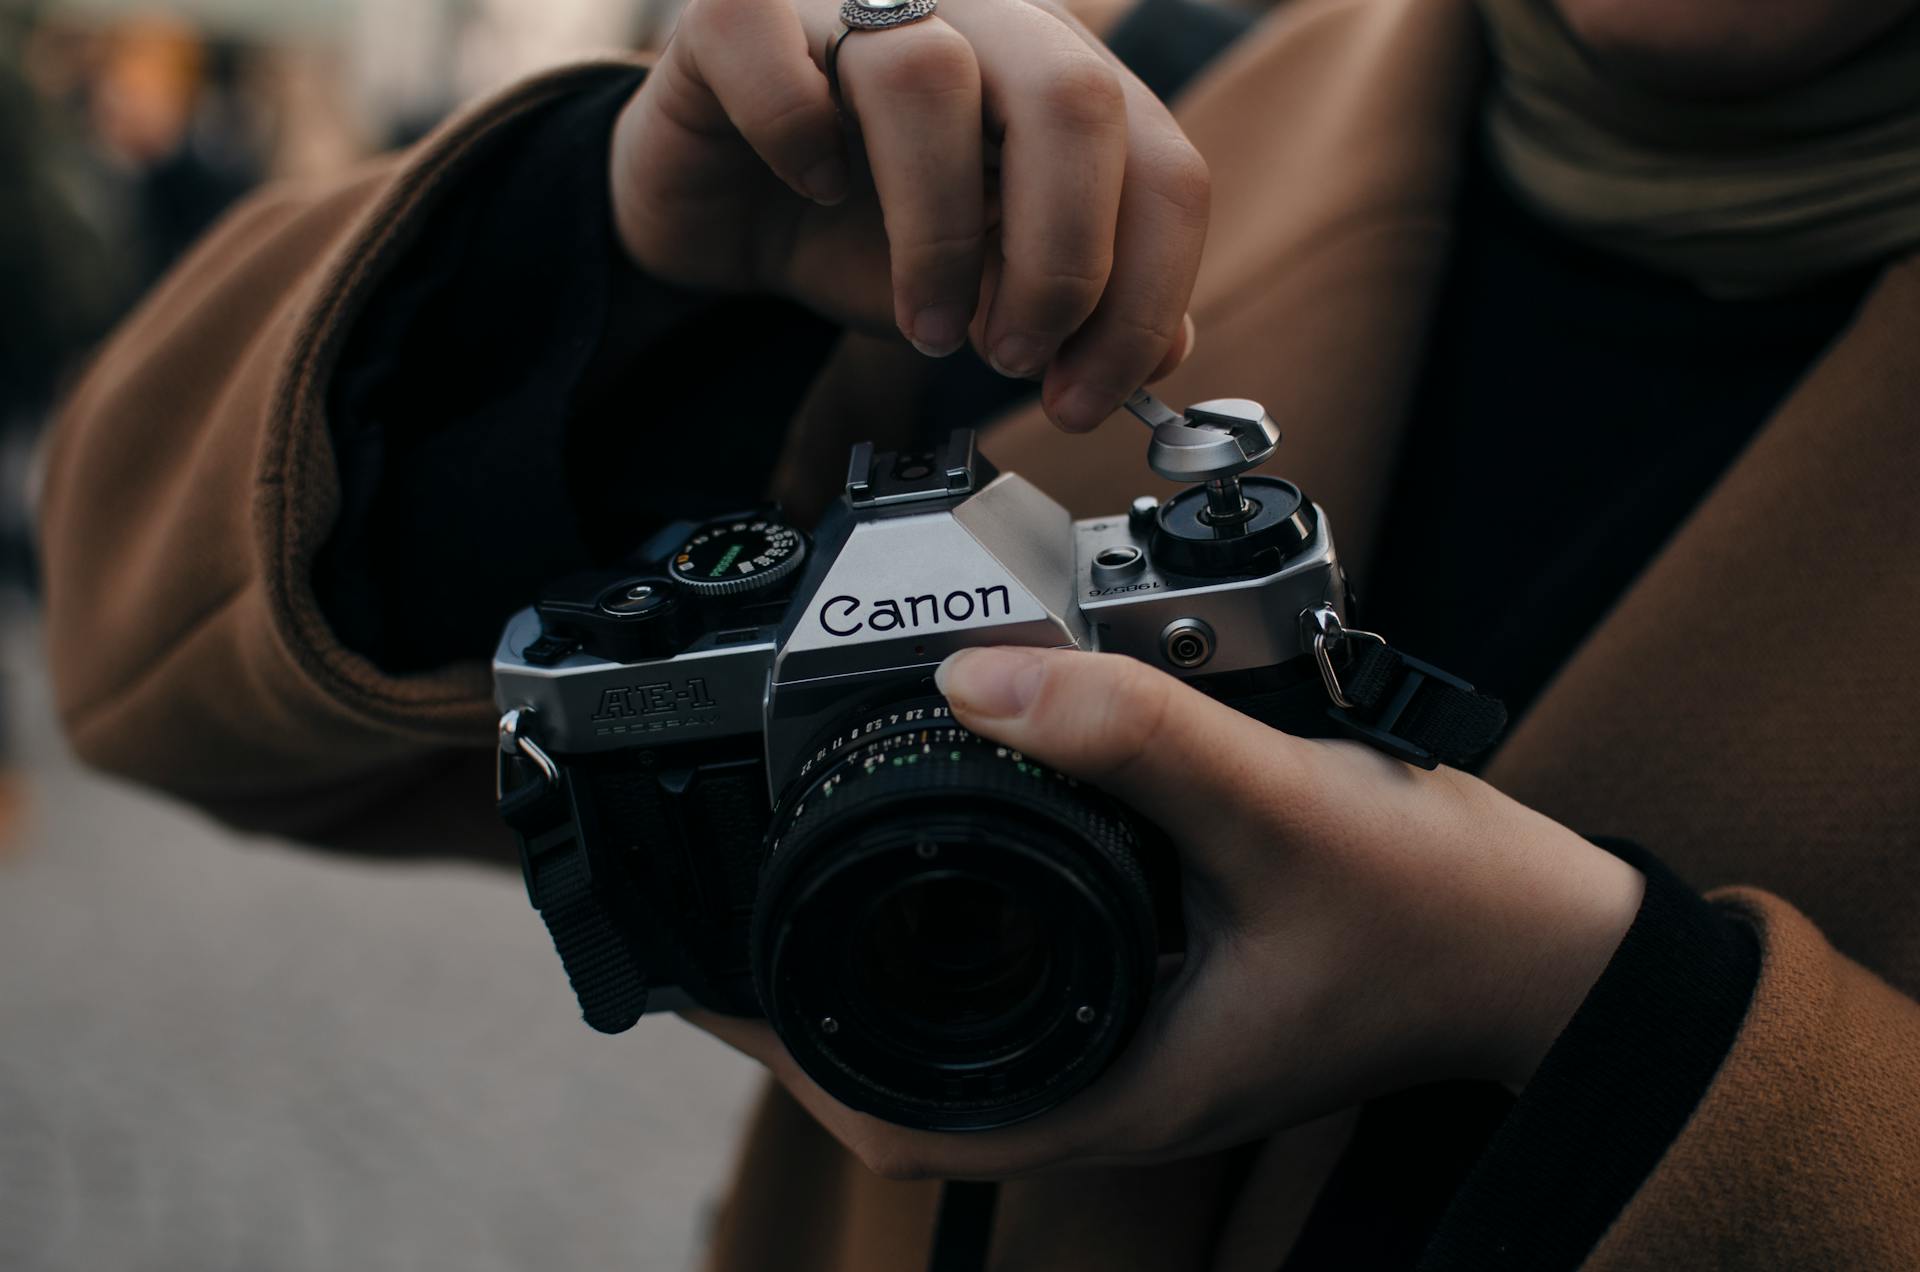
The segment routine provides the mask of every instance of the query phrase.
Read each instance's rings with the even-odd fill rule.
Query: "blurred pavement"
[[[26,818],[0,841],[0,1267],[11,1272],[191,1269],[195,1272],[334,1272],[351,1269],[681,1272],[693,1266],[757,1068],[674,1018],[648,1019],[628,1035],[605,1039],[582,1025],[547,937],[516,877],[475,868],[351,863],[227,833],[189,809],[78,770],[53,728],[34,630],[14,604],[0,626],[9,762],[26,787]]]

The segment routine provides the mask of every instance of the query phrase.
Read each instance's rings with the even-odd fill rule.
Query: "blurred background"
[[[0,420],[20,437],[31,437],[84,352],[227,205],[260,181],[327,175],[362,156],[415,140],[454,107],[537,69],[580,55],[655,42],[669,30],[678,0],[0,0]],[[26,566],[14,535],[9,569],[16,577]]]
[[[517,879],[473,867],[345,862],[226,832],[192,811],[81,771],[64,752],[44,686],[27,517],[37,440],[89,351],[179,253],[234,200],[261,181],[322,175],[419,136],[454,107],[531,71],[582,54],[659,42],[678,0],[0,0],[0,708],[0,1270],[620,1268],[672,1272],[693,1267],[755,1076],[753,1066],[675,1020],[653,1020],[615,1041],[580,1024],[559,965]]]

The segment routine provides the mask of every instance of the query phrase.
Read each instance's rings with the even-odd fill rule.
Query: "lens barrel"
[[[1094,1080],[1124,1045],[1145,1011],[1159,950],[1155,906],[1141,835],[1132,819],[1107,796],[959,727],[936,698],[869,713],[839,731],[777,813],[753,922],[753,968],[762,1008],[800,1065],[837,1100],[900,1125],[944,1131],[991,1130],[1044,1112]]]

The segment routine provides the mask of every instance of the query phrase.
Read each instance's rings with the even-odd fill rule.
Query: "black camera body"
[[[844,495],[809,538],[768,508],[662,530],[620,571],[567,581],[509,621],[493,662],[501,722],[502,813],[519,834],[530,897],[547,922],[590,1025],[612,1033],[646,1012],[690,1005],[768,1017],[804,1068],[843,1102],[902,1124],[953,1131],[1003,1126],[1050,1108],[1092,1080],[1125,1044],[1145,1010],[1161,957],[1180,949],[1178,882],[1162,837],[1114,799],[958,727],[931,678],[944,657],[966,646],[1004,644],[1119,651],[1165,669],[1248,714],[1300,734],[1354,733],[1429,766],[1435,757],[1394,727],[1408,703],[1369,712],[1345,697],[1338,677],[1377,638],[1346,629],[1347,590],[1325,514],[1286,481],[1240,474],[1272,455],[1279,433],[1258,404],[1230,399],[1175,413],[1140,393],[1128,406],[1155,429],[1148,459],[1156,472],[1195,483],[1163,503],[1143,497],[1125,513],[1079,521],[1017,474],[997,474],[962,431],[933,454],[853,452]],[[1397,694],[1460,682],[1400,658]]]

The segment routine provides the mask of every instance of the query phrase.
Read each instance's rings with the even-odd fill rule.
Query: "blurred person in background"
[[[65,86],[49,79],[43,59],[40,84],[29,77],[27,53],[32,28],[20,14],[0,15],[0,167],[9,177],[0,187],[0,267],[5,279],[0,306],[0,411],[9,430],[31,430],[54,397],[62,366],[78,351],[100,338],[136,287],[137,254],[110,249],[107,238],[116,207],[111,174],[45,101],[48,91],[61,92]]]
[[[113,160],[130,173],[147,283],[159,275],[228,205],[259,181],[265,140],[251,133],[257,124],[239,100],[244,53],[233,45],[206,42],[187,28],[151,21],[126,25],[111,33],[87,94],[92,133]]]
[[[1284,467],[1336,515],[1373,624],[1510,701],[1520,725],[1481,773],[1419,776],[1344,746],[1277,735],[1138,665],[1094,655],[975,650],[944,666],[941,685],[968,726],[1132,799],[1179,839],[1197,951],[1126,1059],[1085,1095],[1026,1125],[974,1137],[915,1134],[840,1109],[804,1080],[760,1022],[700,1020],[775,1072],[715,1241],[714,1268],[895,1272],[928,1258],[939,1179],[1007,1178],[992,1236],[994,1266],[1103,1269],[1911,1267],[1920,1261],[1920,935],[1920,769],[1916,467],[1920,467],[1920,23],[1911,0],[1656,3],[1613,0],[1292,0],[1254,26],[1174,0],[1069,13],[1023,0],[948,0],[936,18],[848,42],[837,105],[821,69],[837,8],[827,0],[694,0],[651,71],[620,61],[558,69],[475,106],[413,148],[330,184],[265,192],[198,246],[100,356],[55,436],[43,519],[54,668],[64,720],[81,754],[234,820],[360,851],[506,854],[488,819],[493,713],[484,663],[503,619],[552,577],[617,558],[656,525],[776,493],[802,513],[822,507],[850,440],[984,423],[984,449],[1085,516],[1138,492],[1138,435],[1100,424],[1138,383],[1166,375],[1169,397],[1256,396],[1290,431]]]
[[[0,18],[0,166],[11,178],[0,187],[0,269],[5,279],[0,308],[0,488],[13,495],[27,485],[31,450],[54,399],[86,353],[178,255],[262,175],[267,138],[240,95],[246,53],[237,46],[206,41],[180,23],[143,18],[102,30],[12,10]],[[0,499],[0,577],[16,585],[31,580],[33,569],[23,498]]]
[[[23,72],[19,23],[13,18],[0,49],[0,162],[10,179],[0,185],[0,270],[4,270],[6,302],[0,313],[0,385],[8,421],[47,403],[53,388],[49,372],[58,350],[98,336],[105,326],[89,319],[108,307],[101,297],[113,284],[92,277],[90,272],[119,262],[94,249],[78,214],[61,200],[56,158],[43,124],[40,104]]]
[[[246,52],[238,46],[207,41],[180,23],[150,19],[94,28],[8,15],[4,67],[7,79],[9,136],[23,180],[12,187],[17,204],[4,258],[8,268],[35,272],[42,280],[8,307],[16,322],[43,331],[40,376],[44,382],[93,341],[234,200],[261,177],[268,141],[257,115],[239,100]]]

